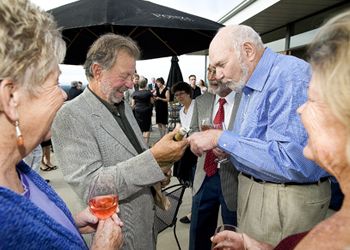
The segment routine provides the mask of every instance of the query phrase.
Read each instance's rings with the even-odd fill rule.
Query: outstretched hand
[[[223,131],[221,130],[215,129],[211,129],[201,132],[197,132],[192,134],[188,139],[189,145],[190,143],[191,150],[194,154],[198,156],[202,156],[204,152],[205,152],[214,148],[217,146],[218,140],[221,135]]]
[[[178,130],[179,129],[175,129],[175,130],[165,135],[150,149],[154,157],[158,163],[158,164],[163,165],[168,163],[168,164],[176,161],[180,159],[182,156],[188,144],[188,142],[186,138],[180,141],[177,141],[173,140],[174,137]]]

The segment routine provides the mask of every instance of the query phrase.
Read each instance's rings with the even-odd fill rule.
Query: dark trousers
[[[223,223],[226,224],[237,225],[237,216],[236,211],[230,211],[227,207],[222,193],[219,172],[210,177],[206,176],[200,189],[193,198],[192,205],[192,210],[190,232],[190,239],[189,250],[211,250],[211,244],[210,237],[214,235],[215,230],[217,226],[218,215],[220,206],[221,204],[221,212]]]

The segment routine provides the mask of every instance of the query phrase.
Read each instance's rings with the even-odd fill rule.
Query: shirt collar
[[[120,103],[115,104],[111,104],[103,99],[101,98],[92,91],[89,87],[90,86],[87,86],[88,90],[101,102],[106,106],[108,110],[109,110],[113,113],[115,113],[119,115],[119,112],[117,108],[120,106],[121,107],[123,107],[123,101],[124,103],[123,99]]]
[[[270,49],[266,48],[263,54],[255,68],[245,87],[249,87],[251,89],[258,91],[262,91],[269,76],[275,60],[278,54],[274,52]]]
[[[234,104],[235,97],[236,93],[235,91],[231,91],[226,97],[220,97],[220,96],[216,94],[215,97],[215,104],[218,104],[220,98],[224,98],[226,99],[226,103],[230,104]]]

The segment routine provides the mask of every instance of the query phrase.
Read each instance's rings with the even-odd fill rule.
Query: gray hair
[[[310,60],[314,74],[318,76],[320,80],[318,86],[317,86],[322,98],[335,116],[344,124],[347,129],[348,134],[346,150],[348,162],[350,162],[350,70],[348,65],[350,58],[350,10],[345,12],[332,18],[324,25],[323,25],[311,44],[308,52],[310,56]]]
[[[99,64],[104,70],[108,70],[114,65],[116,61],[118,56],[118,52],[122,51],[126,51],[129,55],[134,57],[137,60],[140,56],[140,51],[135,41],[130,38],[110,33],[102,36],[93,43],[89,50],[87,54],[87,58],[84,65],[85,72],[86,76],[89,80],[94,77],[91,66],[95,63]]]
[[[219,29],[219,33],[222,29],[226,29],[230,32],[228,32],[230,41],[232,41],[233,48],[237,53],[241,51],[241,47],[245,42],[249,42],[254,45],[257,49],[264,49],[264,45],[259,34],[252,28],[248,26],[244,25],[229,25],[227,26]]]
[[[142,88],[146,88],[147,84],[147,80],[144,76],[140,76],[139,79],[139,87]]]
[[[18,84],[24,86],[27,90],[33,94],[37,88],[41,86],[48,76],[63,59],[66,51],[65,44],[54,20],[51,15],[40,9],[29,1],[25,0],[1,0],[0,3],[0,61],[0,78],[10,78]]]

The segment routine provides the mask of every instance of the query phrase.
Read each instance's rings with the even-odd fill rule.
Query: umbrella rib
[[[176,51],[173,49],[160,37],[150,28],[148,28],[151,33],[155,36],[169,49],[176,55],[177,55]]]
[[[131,36],[131,35],[135,32],[138,27],[137,26],[134,28],[133,29],[128,35],[130,38]]]
[[[70,42],[68,46],[67,45],[67,49],[71,46],[80,34],[82,31],[82,29],[79,30],[79,31]]]
[[[197,30],[193,30],[194,32],[206,37],[211,38],[213,37],[203,32]]]
[[[85,28],[85,29],[97,38],[99,38],[99,36],[98,36],[88,28]]]

